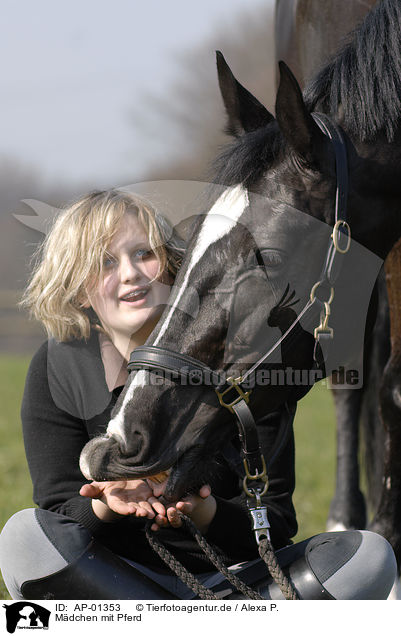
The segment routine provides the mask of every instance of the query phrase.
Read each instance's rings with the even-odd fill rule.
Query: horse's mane
[[[320,109],[329,114],[336,114],[340,106],[342,125],[349,134],[362,141],[369,141],[382,131],[389,141],[393,141],[401,113],[401,0],[381,0],[372,10],[361,24],[350,36],[349,41],[329,63],[325,65],[304,91],[304,96],[309,110]]]
[[[331,61],[324,66],[303,92],[309,111],[318,110],[335,116],[341,107],[341,122],[346,131],[353,137],[362,141],[369,141],[382,131],[392,142],[401,114],[401,0],[380,0],[361,24],[349,36],[348,42]],[[211,180],[221,184],[231,185],[239,183],[250,186],[272,164],[279,151],[282,140],[275,126],[269,125],[236,139],[224,149],[213,163],[210,173]]]

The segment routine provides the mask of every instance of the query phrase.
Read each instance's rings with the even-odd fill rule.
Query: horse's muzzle
[[[149,477],[169,469],[176,459],[175,453],[166,452],[149,462],[144,462],[141,453],[144,447],[143,440],[138,434],[136,438],[136,449],[131,446],[128,453],[118,437],[107,435],[94,438],[85,445],[80,455],[80,469],[82,473],[88,480],[101,481],[115,481]]]
[[[81,471],[86,478],[97,481],[109,481],[129,478],[132,468],[126,466],[127,458],[122,450],[119,438],[107,435],[94,438],[85,445],[81,453],[80,460],[80,467]]]
[[[99,470],[104,462],[105,446],[111,438],[103,437],[98,437],[93,439],[86,444],[81,452],[79,464],[82,473],[86,479],[91,480],[102,481],[99,478]]]

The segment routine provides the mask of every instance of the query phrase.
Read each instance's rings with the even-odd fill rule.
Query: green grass
[[[29,360],[23,357],[11,356],[0,356],[0,401],[1,405],[0,420],[0,529],[12,514],[21,509],[32,506],[32,488],[27,465],[24,454],[19,413],[25,376]],[[0,598],[5,599],[10,598],[1,578],[0,579]]]
[[[296,473],[296,487],[294,495],[294,503],[297,513],[299,529],[296,540],[301,540],[319,532],[324,532],[331,498],[334,493],[335,481],[335,438],[336,432],[334,406],[331,391],[322,383],[318,383],[299,404],[295,421]]]
[[[334,415],[331,394],[323,385],[317,385],[300,403],[295,422],[296,444],[296,465],[297,485],[294,499],[298,517],[299,527],[297,541],[325,530],[325,522],[334,486],[334,440],[335,436]],[[0,402],[2,406],[0,416],[0,529],[14,512],[32,505],[32,487],[24,454],[19,413],[25,376],[29,360],[23,357],[11,356],[0,356]],[[10,599],[9,595],[0,577],[0,599]]]

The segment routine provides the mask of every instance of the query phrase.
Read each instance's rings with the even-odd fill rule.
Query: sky
[[[118,177],[129,158],[131,171],[140,177],[162,149],[157,140],[144,140],[149,131],[132,126],[133,109],[150,108],[144,96],[155,93],[165,95],[177,74],[177,55],[205,41],[216,29],[238,28],[238,15],[253,13],[271,4],[273,0],[170,0],[166,2],[159,0],[70,0],[62,2],[51,0],[0,0],[0,88],[2,116],[0,120],[0,158],[10,158],[36,171],[48,182],[103,181],[108,184]],[[214,65],[213,51],[204,51],[210,58],[210,65]]]

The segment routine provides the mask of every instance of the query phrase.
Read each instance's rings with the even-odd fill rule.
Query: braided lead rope
[[[265,538],[261,538],[259,544],[259,552],[261,557],[265,563],[271,576],[281,591],[286,600],[299,600],[298,594],[288,577],[286,577],[279,564],[277,558],[270,541]]]
[[[256,592],[242,581],[225,566],[222,560],[204,538],[202,534],[193,522],[187,517],[181,514],[181,517],[185,526],[193,536],[204,553],[226,579],[240,592],[247,598],[255,600],[264,600],[262,596]]]
[[[146,527],[146,536],[150,545],[166,564],[177,576],[184,583],[202,599],[222,600],[211,591],[201,584],[167,549],[156,537],[154,533],[150,531],[150,527],[153,522],[149,521]],[[265,600],[264,598],[244,583],[225,566],[221,559],[206,541],[201,533],[192,521],[186,516],[180,513],[181,518],[185,526],[193,536],[204,553],[227,580],[240,592],[247,598],[255,600]],[[281,591],[286,600],[299,600],[297,593],[291,582],[281,569],[270,541],[261,538],[259,545],[259,553],[266,565],[270,575]]]
[[[153,549],[166,564],[177,576],[188,587],[203,600],[221,600],[213,592],[201,584],[163,545],[155,536],[155,533],[150,531],[150,527],[153,522],[149,521],[145,528],[147,540]]]

